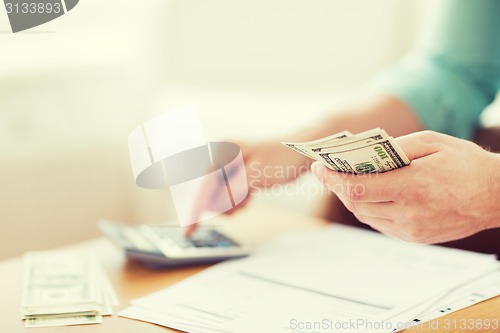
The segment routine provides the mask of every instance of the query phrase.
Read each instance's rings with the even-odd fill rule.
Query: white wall
[[[125,0],[105,1],[85,0],[66,15],[37,28],[16,34],[10,34],[7,16],[0,9],[0,143],[0,239],[1,247],[0,258],[17,255],[29,249],[41,249],[99,235],[95,223],[98,218],[104,217],[131,222],[162,220],[173,213],[164,206],[168,198],[164,193],[141,190],[134,185],[129,165],[126,139],[129,131],[148,114],[144,111],[159,85],[157,70],[162,44],[157,42],[164,34],[163,22],[168,13],[169,1],[149,0],[149,6],[137,6],[137,1]]]
[[[172,16],[168,23],[168,69],[169,81],[230,86],[252,86],[260,89],[268,87],[334,85],[339,87],[356,84],[382,65],[387,64],[406,52],[413,42],[416,21],[421,9],[418,1],[383,0],[379,1],[353,0],[349,1],[337,0],[256,0],[250,1],[216,0],[209,1],[179,0],[172,7]]]

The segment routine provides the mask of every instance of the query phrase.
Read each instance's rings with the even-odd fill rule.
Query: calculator
[[[200,226],[189,237],[185,237],[183,228],[178,226],[165,224],[157,225],[148,225],[134,226],[122,224],[106,220],[101,220],[97,223],[101,232],[126,253],[127,257],[140,261],[150,268],[158,268],[213,263],[228,259],[244,257],[249,254],[249,250],[236,242],[213,227]]]

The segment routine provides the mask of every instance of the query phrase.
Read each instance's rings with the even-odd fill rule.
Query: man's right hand
[[[249,194],[245,199],[232,209],[224,213],[229,214],[233,213],[247,204],[251,193],[270,186],[291,182],[309,170],[309,166],[307,162],[307,158],[298,154],[281,144],[279,139],[249,143],[245,142],[237,142],[243,155],[244,162],[248,185]],[[192,234],[196,228],[197,222],[204,210],[211,210],[215,204],[215,207],[223,192],[227,191],[226,186],[223,186],[217,182],[210,180],[203,185],[198,194],[198,198],[193,209],[192,219],[193,223],[186,230],[187,237]]]
[[[262,188],[269,187],[275,184],[281,184],[291,182],[308,171],[308,158],[297,153],[280,143],[283,140],[277,139],[250,143],[239,143],[243,153],[249,186],[251,190],[257,190]]]

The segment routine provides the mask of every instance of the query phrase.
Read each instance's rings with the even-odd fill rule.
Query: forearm
[[[377,127],[383,128],[391,135],[395,137],[422,130],[423,127],[417,116],[413,113],[411,109],[401,101],[395,98],[387,96],[376,96],[367,98],[360,98],[361,102],[354,102],[345,106],[327,118],[313,124],[290,137],[297,141],[306,141],[321,138],[347,129],[353,133],[357,133]]]
[[[490,186],[489,190],[492,201],[490,208],[491,213],[490,220],[489,228],[500,228],[500,175],[498,171],[500,167],[500,154],[490,152],[490,162],[486,166],[488,167],[487,174],[489,178],[489,182]]]

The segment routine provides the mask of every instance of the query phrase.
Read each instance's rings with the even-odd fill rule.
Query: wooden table
[[[130,300],[166,287],[202,270],[208,266],[152,271],[135,262],[128,261],[120,251],[106,239],[101,238],[77,244],[68,248],[72,250],[90,250],[97,254],[103,267],[109,275],[115,289],[120,299],[121,304],[118,310],[126,307]],[[97,325],[44,328],[26,329],[20,318],[20,306],[22,286],[22,258],[17,258],[0,262],[0,333],[35,332],[45,333],[62,332],[77,333],[81,332],[136,333],[175,332],[174,330],[147,323],[132,320],[115,316],[104,318],[103,324]],[[258,245],[288,230],[319,228],[326,225],[326,221],[316,218],[295,213],[272,206],[260,203],[251,203],[246,209],[233,215],[220,217],[217,222],[224,225],[225,231],[237,240],[250,246]],[[444,330],[444,320],[455,321],[459,326],[460,320],[469,319],[500,319],[500,296],[438,319],[439,329],[425,328],[409,330],[405,332],[464,332],[461,328]],[[500,332],[500,330],[467,330],[467,332]]]

